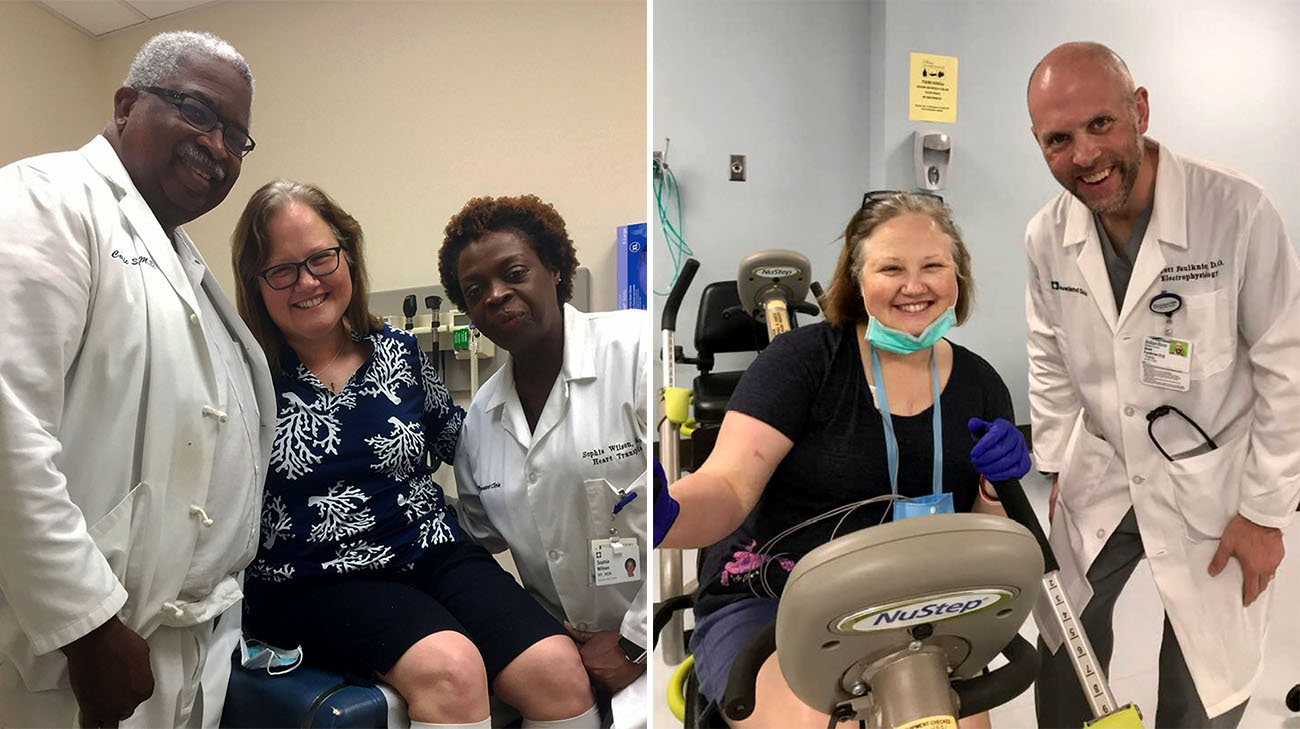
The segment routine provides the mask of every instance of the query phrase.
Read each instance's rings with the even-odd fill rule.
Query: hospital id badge
[[[590,549],[591,565],[590,575],[592,583],[597,587],[641,580],[643,574],[640,555],[636,538],[591,539]]]
[[[1190,389],[1190,375],[1192,352],[1192,342],[1168,337],[1148,336],[1144,338],[1140,369],[1140,379],[1143,384],[1170,390],[1186,392]]]

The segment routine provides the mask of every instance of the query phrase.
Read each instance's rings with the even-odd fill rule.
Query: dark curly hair
[[[578,263],[574,245],[566,230],[565,223],[553,206],[530,194],[513,197],[479,197],[469,200],[459,213],[453,216],[445,228],[445,238],[439,251],[439,265],[441,281],[446,296],[463,311],[466,306],[458,275],[458,258],[465,247],[492,232],[514,232],[527,241],[544,265],[558,271],[557,298],[560,303],[568,302],[572,295],[572,282]]]

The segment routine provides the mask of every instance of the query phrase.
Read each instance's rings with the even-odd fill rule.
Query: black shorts
[[[277,583],[248,582],[244,616],[245,635],[282,648],[302,647],[306,662],[366,678],[386,673],[413,644],[435,632],[451,630],[469,637],[482,656],[489,682],[524,650],[550,635],[567,635],[560,623],[529,595],[484,549],[466,541],[434,546],[407,571],[380,571]]]

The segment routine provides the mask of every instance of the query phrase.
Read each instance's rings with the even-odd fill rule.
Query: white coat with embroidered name
[[[1030,222],[1026,233],[1029,264],[1027,303],[1030,397],[1036,468],[1060,474],[1060,489],[1050,539],[1061,566],[1063,584],[1080,612],[1092,595],[1085,574],[1127,509],[1134,508],[1156,586],[1209,717],[1227,711],[1249,697],[1259,676],[1272,589],[1247,608],[1242,606],[1242,572],[1235,558],[1217,578],[1206,571],[1227,523],[1238,514],[1262,526],[1287,526],[1300,499],[1300,343],[1300,266],[1277,211],[1258,185],[1236,173],[1175,154],[1160,145],[1153,212],[1137,257],[1121,311],[1117,311],[1092,213],[1069,193],[1061,193]],[[1165,403],[1183,410],[1217,442],[1218,449],[1168,462],[1148,437],[1147,413]],[[1162,335],[1169,326],[1174,338],[1190,342],[1190,387],[1186,393],[1142,383],[1144,340]],[[1191,453],[1202,441],[1194,429],[1170,415],[1154,425],[1162,447],[1171,454]],[[1164,292],[1176,293],[1184,304],[1170,319],[1150,309],[1150,301]]]
[[[172,245],[106,139],[97,137],[80,150],[34,158],[0,170],[0,252],[4,259],[0,277],[0,434],[0,658],[0,674],[21,677],[16,683],[0,682],[0,708],[17,705],[25,693],[68,688],[67,661],[58,649],[114,616],[146,639],[159,626],[185,627],[207,622],[240,599],[234,576],[219,573],[196,581],[214,585],[208,594],[181,597],[203,523],[217,435],[227,416],[213,406],[219,389],[206,337],[227,335],[205,331],[196,295]],[[268,455],[274,432],[274,392],[261,351],[209,271],[201,282],[220,317],[235,334],[253,375],[260,420],[260,452]],[[255,549],[255,523],[240,535]],[[256,472],[265,473],[265,456]]]
[[[479,390],[465,420],[455,464],[460,524],[478,542],[495,552],[509,548],[525,588],[556,617],[587,631],[616,630],[639,646],[648,646],[646,599],[647,518],[650,495],[645,488],[647,468],[646,383],[648,323],[644,311],[583,313],[566,304],[564,308],[564,356],[562,368],[531,433],[516,391],[509,361]],[[637,539],[641,580],[596,586],[591,581],[591,540],[608,538],[611,525],[621,538]],[[614,729],[629,729],[647,725],[643,701],[648,681],[645,674],[613,699]],[[636,496],[614,516],[618,495],[605,482]]]

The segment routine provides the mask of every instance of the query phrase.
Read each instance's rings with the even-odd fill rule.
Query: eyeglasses
[[[273,290],[289,289],[299,281],[301,269],[305,268],[313,277],[320,278],[334,273],[339,268],[341,246],[335,246],[318,252],[300,262],[279,264],[270,267],[258,274]]]
[[[183,119],[198,131],[209,132],[220,123],[224,145],[229,152],[241,158],[245,156],[254,149],[255,143],[245,129],[229,120],[220,118],[209,105],[198,97],[182,92],[154,86],[146,86],[137,90],[157,95],[165,99],[179,110]]]
[[[904,193],[933,199],[940,203],[943,203],[943,198],[930,192],[918,191],[876,190],[864,193],[861,209],[865,210],[880,202],[887,200]]]

